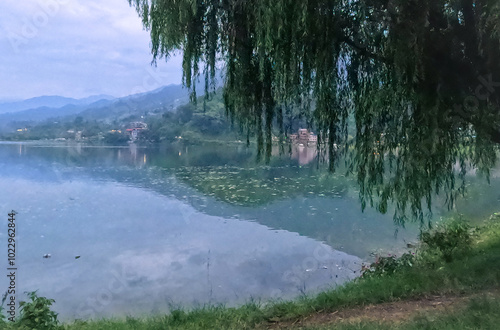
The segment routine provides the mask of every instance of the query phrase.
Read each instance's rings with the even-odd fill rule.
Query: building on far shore
[[[147,129],[147,124],[143,122],[132,122],[129,124],[129,128],[126,129],[127,134],[131,135],[130,136],[130,140],[133,141],[137,140],[138,136],[139,136],[140,132]]]
[[[308,144],[317,144],[318,140],[318,136],[312,132],[310,132],[308,139]]]
[[[317,144],[318,140],[318,136],[312,132],[311,132],[307,129],[302,129],[302,128],[298,130],[298,133],[291,134],[290,137],[291,142],[295,144],[312,145],[313,145]]]

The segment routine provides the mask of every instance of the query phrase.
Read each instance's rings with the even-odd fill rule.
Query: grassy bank
[[[79,329],[227,329],[286,328],[297,326],[308,329],[327,329],[333,327],[331,316],[338,312],[362,307],[367,305],[423,299],[429,296],[450,296],[457,297],[472,296],[457,307],[437,315],[425,313],[415,317],[397,321],[377,320],[365,320],[361,316],[350,321],[336,322],[335,328],[357,329],[418,328],[489,328],[500,321],[500,316],[496,314],[500,307],[500,303],[496,294],[484,297],[484,292],[498,292],[500,281],[500,214],[495,214],[480,227],[470,228],[463,222],[452,221],[438,227],[434,230],[422,235],[420,245],[398,259],[390,256],[380,258],[362,277],[335,290],[288,302],[277,302],[265,305],[249,304],[236,308],[226,308],[222,306],[212,306],[192,311],[175,310],[168,315],[139,318],[115,319],[88,321],[78,321],[57,326],[57,328],[70,330]],[[3,326],[3,328],[17,329],[21,328],[32,329],[35,317],[40,321],[45,317],[46,325],[37,329],[56,329],[56,323],[52,317],[48,317],[48,307],[42,311],[43,304],[33,307],[36,303],[36,299],[26,305],[34,310],[29,315],[22,317],[17,323]],[[309,323],[305,320],[317,318],[319,323]]]
[[[435,330],[448,329],[452,330],[459,329],[497,329],[500,321],[500,315],[498,312],[500,309],[500,299],[498,296],[494,298],[485,297],[472,299],[463,306],[457,307],[454,311],[428,312],[423,313],[419,312],[408,320],[403,322],[399,320],[393,321],[365,321],[355,320],[339,321],[335,323],[311,326],[300,327],[300,329],[316,330],[331,329],[366,329],[375,330],[398,329],[437,329]]]

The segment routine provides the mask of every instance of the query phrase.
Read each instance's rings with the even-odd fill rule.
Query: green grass
[[[482,226],[473,230],[471,245],[469,249],[456,248],[460,253],[447,262],[441,257],[438,249],[423,245],[418,251],[410,266],[406,264],[390,272],[382,272],[377,275],[365,276],[334,290],[322,293],[313,297],[305,297],[292,301],[275,302],[265,305],[252,303],[236,308],[226,308],[222,306],[211,306],[191,311],[176,310],[167,315],[136,318],[78,321],[62,325],[63,329],[71,330],[82,329],[243,329],[264,328],[271,322],[292,321],[319,312],[332,312],[342,308],[400,300],[432,294],[444,294],[449,293],[460,294],[475,293],[500,287],[500,214],[495,214]],[[402,325],[392,325],[366,322],[357,324],[342,324],[347,329],[385,329],[393,327],[406,329],[419,328],[431,329],[488,328],[500,321],[496,311],[500,310],[499,300],[473,300],[464,311],[435,318],[423,315]],[[11,329],[18,329],[18,325],[11,325]],[[320,327],[316,329],[329,329]]]
[[[348,323],[346,322],[333,325],[304,327],[301,329],[314,330],[337,329],[347,330],[362,329],[378,330],[393,329],[434,329],[438,330],[445,329],[497,329],[500,322],[500,302],[498,298],[494,299],[490,298],[482,297],[480,298],[472,299],[465,308],[458,308],[457,310],[438,314],[434,313],[426,313],[418,314],[408,321],[400,323],[376,322],[361,321]]]

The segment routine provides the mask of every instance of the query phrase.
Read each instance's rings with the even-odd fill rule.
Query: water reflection
[[[120,182],[129,186],[143,188],[189,203],[199,212],[220,217],[231,217],[236,214],[249,220],[255,221],[270,227],[292,231],[326,242],[337,248],[343,247],[344,251],[366,258],[374,245],[391,246],[399,243],[393,239],[394,229],[390,216],[383,216],[370,210],[362,214],[358,203],[356,187],[351,178],[338,174],[333,176],[310,167],[300,166],[293,158],[277,157],[272,159],[270,166],[257,166],[252,150],[241,146],[234,148],[216,146],[190,147],[166,147],[161,150],[151,150],[133,145],[122,148],[96,148],[84,147],[80,144],[66,148],[29,145],[22,147],[29,149],[29,154],[15,165],[10,160],[6,167],[14,170],[14,166],[29,167],[30,170],[11,173],[22,177],[31,172],[31,180],[45,180],[56,177],[60,181],[75,179],[83,176],[92,181]],[[342,233],[347,234],[346,230],[356,236],[373,235],[373,239],[355,243],[357,239],[342,242]],[[9,159],[9,145],[3,145],[0,149],[4,160]],[[412,240],[415,234],[414,230],[406,236],[402,233],[399,242],[403,239]],[[193,201],[204,200],[200,204]],[[362,231],[373,226],[370,230]]]
[[[317,149],[314,145],[313,147],[309,146],[305,146],[300,144],[295,144],[297,145],[293,145],[291,158],[294,159],[298,160],[298,164],[301,165],[306,165],[312,162],[316,159],[317,153]]]
[[[288,298],[332,286],[357,276],[362,261],[373,251],[382,248],[397,249],[416,237],[416,227],[402,230],[395,239],[391,216],[378,214],[372,210],[361,213],[356,188],[351,179],[340,174],[330,175],[306,165],[315,149],[310,149],[302,156],[274,157],[268,166],[256,164],[253,151],[243,146],[204,146],[200,147],[166,146],[159,149],[147,149],[132,145],[120,148],[87,147],[80,144],[69,146],[52,146],[32,144],[0,144],[0,209],[4,214],[13,209],[19,212],[19,262],[22,266],[19,277],[22,291],[39,289],[40,294],[56,299],[56,309],[63,318],[82,318],[167,311],[171,303],[194,305],[222,302],[232,306],[252,298]],[[45,253],[50,253],[53,258],[43,259]]]
[[[138,314],[155,311],[167,312],[170,303],[194,306],[210,303],[224,303],[231,305],[247,302],[250,298],[265,299],[280,297],[288,298],[329,287],[355,277],[361,262],[359,258],[337,251],[322,243],[287,231],[273,230],[253,222],[202,214],[181,201],[148,191],[111,182],[97,183],[75,179],[58,183],[2,178],[0,182],[1,187],[17,187],[7,195],[2,194],[2,210],[12,205],[18,212],[20,249],[18,253],[19,273],[19,286],[22,291],[39,290],[40,294],[57,300],[55,307],[63,319],[97,317],[109,315]],[[50,260],[42,257],[47,253],[52,254]]]

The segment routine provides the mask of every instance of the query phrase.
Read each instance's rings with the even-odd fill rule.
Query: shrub
[[[130,139],[126,134],[124,134],[116,132],[112,133],[113,132],[109,132],[104,135],[104,141],[106,144],[115,145],[126,145]]]
[[[6,322],[6,317],[3,312],[5,308],[4,309],[4,304],[7,297],[7,290],[3,296],[2,295],[2,300],[0,306],[0,325],[4,325]]]
[[[53,299],[49,299],[44,297],[39,297],[34,290],[33,292],[25,292],[31,300],[27,302],[23,301],[20,302],[20,317],[18,323],[21,328],[45,330],[61,329],[58,325],[57,314],[53,311],[50,308],[54,301]]]
[[[434,230],[423,232],[420,235],[420,239],[423,244],[424,251],[428,253],[433,253],[438,255],[448,263],[456,259],[459,259],[470,251],[472,242],[471,228],[464,220],[459,219],[443,223]]]
[[[399,259],[394,255],[390,255],[386,257],[382,257],[378,256],[375,262],[371,264],[369,268],[363,268],[363,277],[380,276],[389,275],[402,270],[413,267],[415,260],[415,255],[411,253],[404,253]]]
[[[362,269],[363,277],[382,276],[389,275],[418,265],[419,268],[426,267],[433,268],[440,264],[444,261],[448,263],[467,255],[471,249],[472,243],[471,227],[464,221],[460,219],[455,219],[439,225],[433,230],[421,232],[420,237],[421,244],[416,253],[405,253],[399,259],[394,255],[390,255],[386,257],[377,256],[376,261],[369,266]]]

